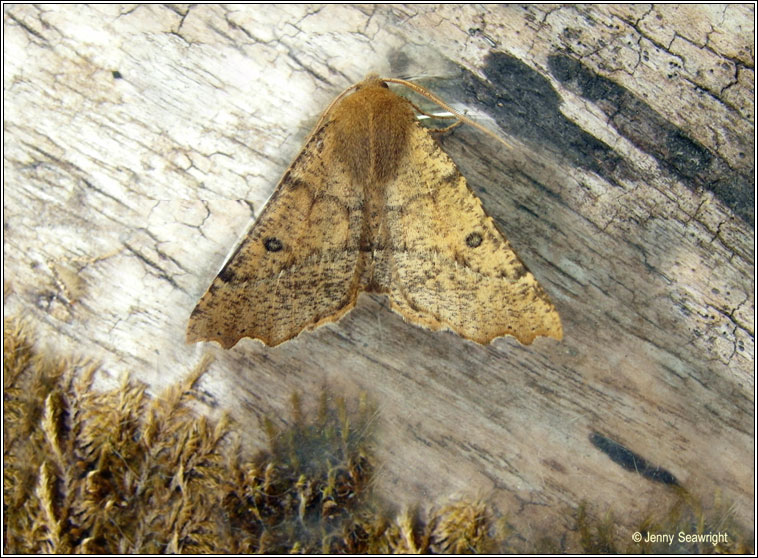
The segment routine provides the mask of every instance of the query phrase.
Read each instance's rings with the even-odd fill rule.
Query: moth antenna
[[[421,109],[420,107],[410,100],[408,101],[412,106],[416,112],[427,117],[431,119],[441,119],[458,118],[457,115],[452,114],[448,115],[436,115],[428,113]]]
[[[415,92],[431,100],[457,117],[459,120],[471,125],[482,132],[495,139],[510,149],[514,148],[511,144],[487,128],[460,113],[454,109],[437,96],[426,89],[414,83],[404,80],[396,78],[382,78],[383,81],[406,86]]]
[[[461,120],[457,120],[457,121],[443,128],[435,129],[430,129],[430,132],[442,134],[446,133],[451,130],[459,126],[463,123]]]

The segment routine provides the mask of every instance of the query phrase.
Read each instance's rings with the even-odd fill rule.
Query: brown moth
[[[389,90],[388,80],[420,90],[411,83],[371,76],[342,93],[325,112],[298,156],[286,171],[260,216],[198,303],[189,320],[186,342],[217,341],[227,349],[249,336],[273,347],[298,335],[301,331],[341,319],[355,304],[361,291],[387,294],[392,308],[409,322],[435,330],[449,328],[465,338],[484,344],[499,336],[511,335],[528,345],[539,335],[562,339],[561,318],[546,293],[518,257],[457,168],[428,131],[418,123],[412,103]]]

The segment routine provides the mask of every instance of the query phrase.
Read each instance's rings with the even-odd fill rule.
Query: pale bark
[[[389,499],[405,502],[459,495],[488,495],[524,535],[565,527],[567,509],[587,499],[594,514],[614,513],[623,531],[674,497],[660,484],[621,468],[589,441],[593,431],[613,439],[670,473],[708,505],[718,493],[745,527],[753,524],[754,433],[753,6],[347,6],[4,6],[4,260],[5,314],[27,316],[55,350],[97,357],[113,378],[126,371],[156,388],[177,380],[207,351],[217,358],[200,385],[211,411],[230,410],[239,418],[285,414],[292,391],[310,395],[324,385],[336,393],[365,391],[380,407],[375,451],[383,464],[377,486]],[[370,71],[403,77],[444,76],[427,84],[457,107],[473,115],[513,144],[511,151],[471,129],[457,129],[441,142],[558,308],[566,336],[562,342],[542,339],[525,348],[509,337],[482,348],[449,332],[429,332],[404,323],[381,297],[364,297],[347,317],[273,349],[246,339],[231,350],[183,343],[189,313],[296,153],[320,112],[337,93]],[[255,425],[249,425],[250,444],[263,444]]]

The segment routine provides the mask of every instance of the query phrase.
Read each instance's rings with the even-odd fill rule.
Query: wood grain
[[[511,151],[465,126],[442,140],[444,147],[511,243],[550,294],[563,320],[564,341],[538,340],[528,348],[507,337],[482,348],[453,334],[417,329],[389,310],[383,297],[363,296],[344,319],[273,349],[245,339],[229,352],[210,348],[217,360],[200,384],[211,413],[229,409],[251,426],[249,445],[263,444],[251,417],[286,414],[291,392],[312,393],[326,384],[337,393],[365,391],[380,404],[376,450],[383,463],[376,488],[396,503],[474,493],[491,497],[525,538],[570,526],[565,511],[586,498],[593,514],[614,513],[621,533],[674,497],[662,484],[623,468],[591,442],[593,434],[612,440],[668,472],[709,507],[718,495],[741,525],[752,528],[754,503],[754,222],[753,6],[350,6],[79,6],[5,5],[4,312],[32,319],[55,350],[95,356],[104,362],[103,382],[129,371],[156,388],[185,374],[207,349],[184,344],[184,326],[197,300],[302,144],[320,111],[337,92],[371,72],[402,77],[445,76],[425,84],[508,139]],[[73,305],[53,275],[50,261],[79,275]]]

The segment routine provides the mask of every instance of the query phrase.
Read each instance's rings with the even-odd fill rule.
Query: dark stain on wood
[[[637,472],[645,478],[652,481],[674,486],[679,486],[679,483],[675,476],[665,469],[652,464],[640,456],[619,443],[611,439],[596,432],[592,432],[589,437],[590,442],[598,449],[610,457],[612,461],[618,464],[628,471]]]
[[[637,147],[655,157],[661,168],[675,175],[691,188],[704,188],[709,190],[746,222],[752,225],[754,213],[754,194],[752,173],[731,169],[728,163],[667,120],[646,102],[622,86],[599,74],[571,56],[558,52],[548,57],[548,67],[553,76],[569,89],[593,103],[607,114],[611,125],[623,136],[627,138]],[[752,138],[739,138],[748,150],[753,151]]]

